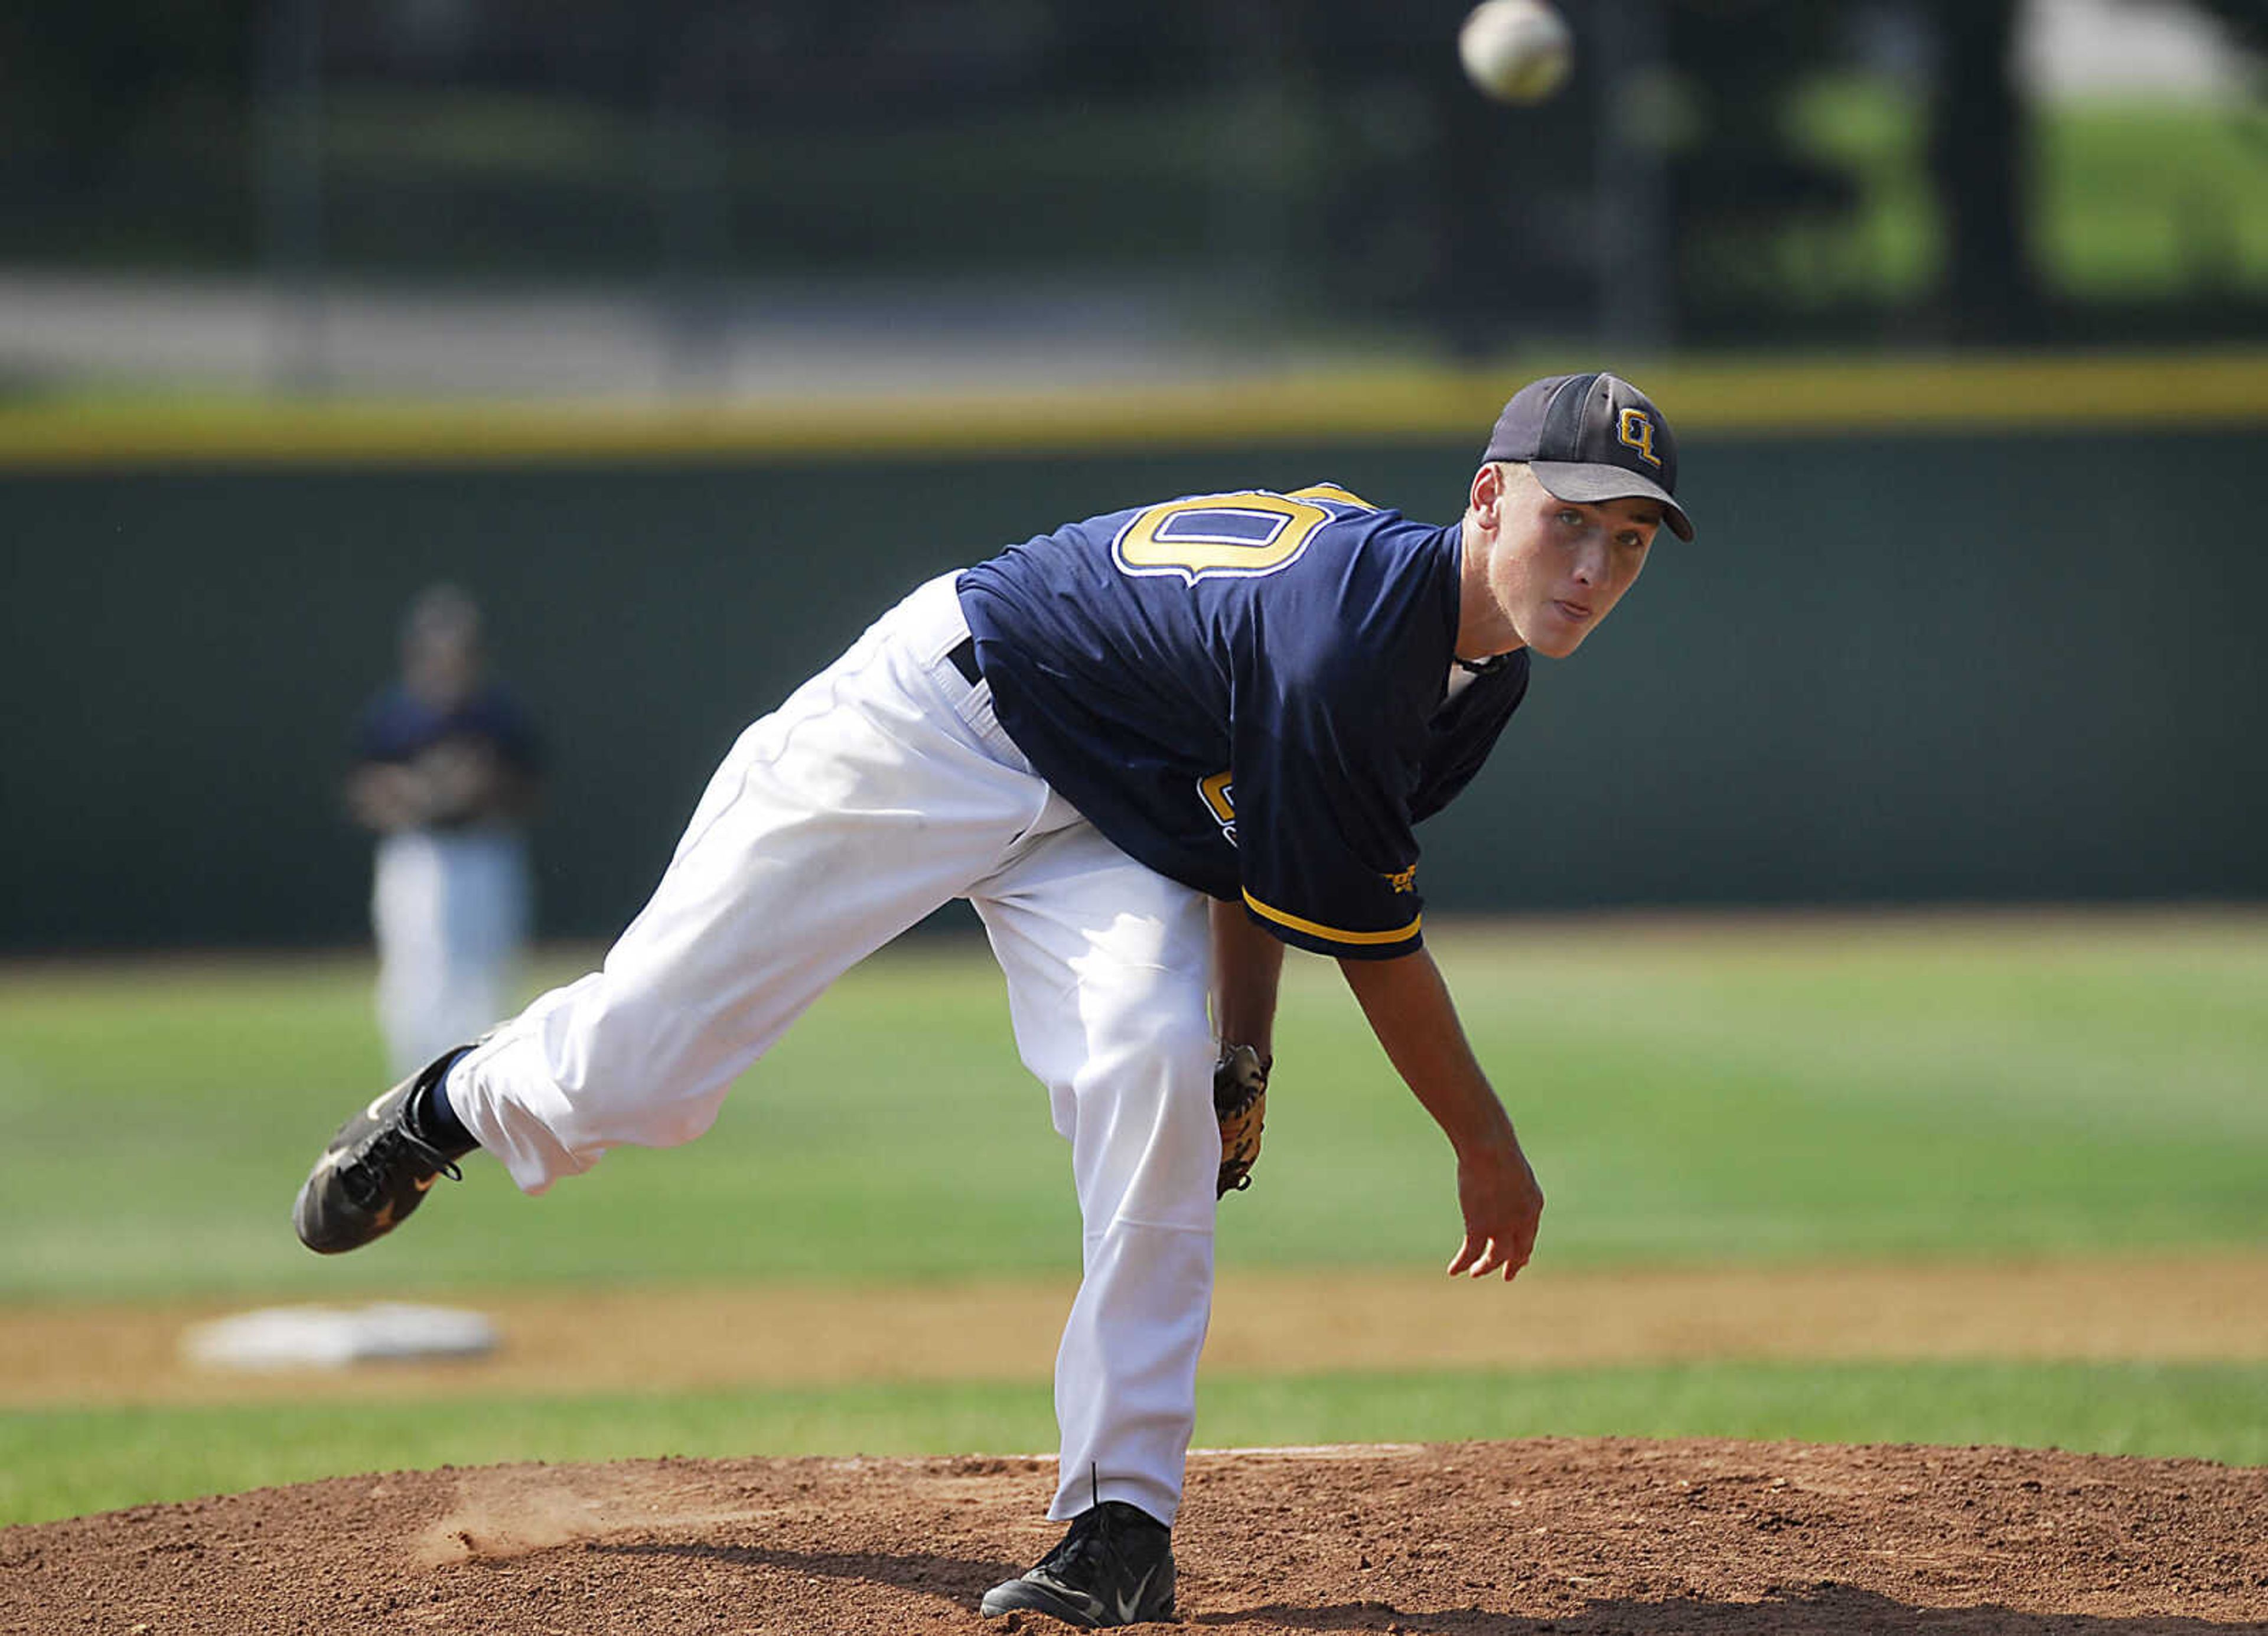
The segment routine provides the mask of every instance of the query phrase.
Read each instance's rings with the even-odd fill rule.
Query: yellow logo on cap
[[[1654,424],[1643,409],[1630,406],[1620,412],[1617,435],[1621,443],[1634,449],[1651,465],[1659,468],[1662,462],[1653,450]]]

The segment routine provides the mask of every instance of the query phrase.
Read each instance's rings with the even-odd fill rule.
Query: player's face
[[[1498,545],[1491,564],[1490,581],[1497,603],[1526,646],[1551,658],[1571,655],[1608,615],[1641,572],[1663,512],[1658,502],[1638,497],[1590,504],[1558,499],[1523,470],[1506,483],[1499,502]]]
[[[459,704],[472,694],[479,676],[479,652],[470,636],[449,632],[416,636],[405,645],[404,678],[410,690],[420,697],[444,708]]]

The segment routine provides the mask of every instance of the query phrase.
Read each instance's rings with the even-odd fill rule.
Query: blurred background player
[[[376,1007],[394,1072],[408,1073],[453,1043],[473,1036],[509,1010],[509,984],[531,923],[531,887],[524,824],[535,800],[540,773],[539,747],[529,719],[507,690],[484,679],[480,610],[461,588],[442,583],[422,591],[409,608],[401,630],[401,677],[372,699],[361,718],[346,799],[357,820],[377,833],[371,911],[379,963]]]

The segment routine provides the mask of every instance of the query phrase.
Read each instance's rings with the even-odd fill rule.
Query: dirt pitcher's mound
[[[1183,1622],[1258,1632],[1933,1632],[1933,1636],[2268,1631],[2268,1469],[1996,1449],[1545,1440],[1509,1443],[1200,1453],[1176,1537]],[[668,1461],[573,1467],[513,1466],[350,1478],[0,1531],[0,1632],[476,1632],[498,1636],[554,1632],[1038,1632],[1063,1628],[1026,1614],[988,1626],[972,1610],[984,1588],[1042,1554],[1060,1531],[1042,1519],[1053,1466],[1036,1458]]]

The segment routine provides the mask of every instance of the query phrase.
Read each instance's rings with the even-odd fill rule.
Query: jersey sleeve
[[[412,758],[417,748],[418,729],[412,705],[399,688],[388,688],[368,701],[355,721],[351,743],[351,757],[357,763],[403,763]]]
[[[1256,710],[1240,701],[1233,755],[1242,895],[1248,912],[1290,945],[1338,957],[1390,959],[1421,947],[1423,899],[1416,882],[1418,852],[1410,804],[1425,749],[1426,697],[1408,670],[1373,662],[1375,650],[1324,643],[1260,666],[1250,684],[1261,693]]]
[[[468,713],[475,730],[489,742],[501,761],[526,777],[538,776],[544,770],[545,748],[533,719],[514,694],[501,687],[490,688],[475,701],[475,708]]]
[[[1347,761],[1292,750],[1296,730],[1240,749],[1235,786],[1243,900],[1247,911],[1286,943],[1320,954],[1354,958],[1388,958],[1412,952],[1422,944],[1422,901],[1415,882],[1418,853],[1405,805],[1393,797],[1389,782],[1359,760]]]

